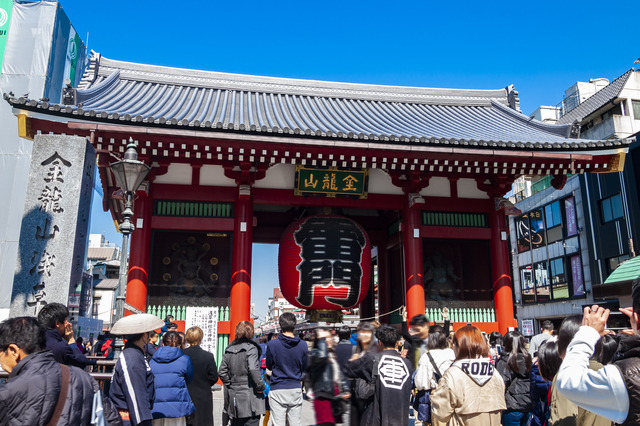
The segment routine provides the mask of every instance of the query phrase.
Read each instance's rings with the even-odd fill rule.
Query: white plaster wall
[[[114,291],[108,290],[95,290],[95,295],[101,296],[100,302],[98,306],[98,314],[97,319],[102,320],[106,324],[111,322],[111,315],[114,305]]]
[[[156,177],[154,183],[159,184],[167,184],[188,185],[192,185],[192,169],[189,164],[177,163],[171,163],[166,174]]]
[[[402,189],[398,187],[393,185],[391,177],[387,173],[380,169],[372,168],[369,173],[369,187],[368,192],[371,193],[383,194],[398,195],[403,195]]]
[[[254,186],[255,188],[286,189],[293,190],[295,183],[295,165],[289,164],[276,164],[268,169],[264,178],[255,182]]]
[[[459,198],[482,199],[490,199],[487,193],[478,189],[477,182],[473,179],[459,179],[457,183],[457,192]]]
[[[203,165],[200,170],[200,186],[211,186],[232,187],[236,186],[235,180],[227,178],[224,174],[224,168],[219,165]]]
[[[448,178],[444,177],[432,177],[429,181],[429,186],[423,189],[420,193],[422,196],[441,197],[451,197],[451,191],[450,182]]]

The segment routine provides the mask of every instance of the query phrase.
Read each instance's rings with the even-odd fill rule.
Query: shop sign
[[[309,195],[331,197],[356,197],[362,199],[366,199],[368,195],[368,187],[369,169],[339,169],[335,167],[323,168],[315,168],[298,165],[296,168],[296,174],[294,195],[301,196],[307,196]]]
[[[535,335],[534,334],[534,320],[532,319],[523,319],[522,322],[522,334],[527,337]]]
[[[565,210],[567,225],[567,237],[573,236],[577,234],[577,226],[574,200],[573,195],[565,199]]]
[[[571,266],[573,282],[573,296],[581,296],[585,294],[581,260],[579,253],[578,255],[571,256]]]

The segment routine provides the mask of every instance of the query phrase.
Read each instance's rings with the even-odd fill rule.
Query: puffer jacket
[[[509,359],[509,354],[503,354],[496,364],[496,368],[503,378],[506,390],[505,397],[508,412],[520,412],[527,413],[532,411],[532,404],[530,392],[530,377],[526,367],[525,356],[522,354],[518,354],[516,359],[517,371],[512,371],[507,363]]]
[[[534,363],[531,368],[530,377],[530,395],[532,403],[532,413],[530,426],[543,426],[546,421],[547,401],[548,395],[552,382],[544,380],[539,372],[539,367],[537,363]]]
[[[225,388],[225,408],[229,418],[247,418],[265,414],[264,392],[265,384],[261,375],[259,361],[261,350],[258,344],[248,339],[236,339],[226,349],[219,370],[219,376]]]
[[[311,359],[308,371],[310,375],[315,396],[327,398],[333,398],[335,394],[334,366],[339,367],[336,358],[335,362],[331,362],[329,358],[330,356],[327,345],[326,340],[324,338],[319,339],[311,354]],[[339,373],[340,381],[337,383],[339,392],[341,392],[348,389],[348,383],[341,370]]]
[[[177,418],[187,416],[193,413],[195,409],[189,394],[187,386],[193,379],[193,367],[191,359],[183,353],[180,348],[168,346],[162,346],[157,350],[149,364],[154,375],[155,397],[152,413],[154,419],[163,418]]]
[[[506,409],[504,397],[505,384],[499,373],[495,371],[490,357],[457,361],[445,372],[436,389],[431,393],[432,414],[435,419],[443,423],[449,422],[449,426],[499,426],[501,422],[501,411]]]
[[[51,351],[41,351],[29,355],[20,361],[12,371],[6,383],[0,387],[0,425],[31,426],[38,426],[45,425],[50,421],[57,403],[61,388],[61,367],[54,357]],[[69,386],[65,405],[58,424],[71,426],[88,425],[91,419],[93,398],[98,385],[87,373],[75,367],[69,366]]]

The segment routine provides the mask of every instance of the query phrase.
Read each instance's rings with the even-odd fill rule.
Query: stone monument
[[[16,264],[11,303],[10,316],[34,316],[45,303],[56,302],[68,305],[70,289],[82,281],[87,249],[94,176],[96,164],[96,151],[86,138],[66,135],[35,135],[19,242],[19,252]]]

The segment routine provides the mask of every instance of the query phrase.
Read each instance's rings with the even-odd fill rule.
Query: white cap
[[[143,333],[161,328],[166,324],[159,318],[150,314],[137,314],[133,315],[127,316],[117,321],[111,329],[111,333],[115,335],[129,335]]]

